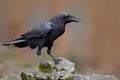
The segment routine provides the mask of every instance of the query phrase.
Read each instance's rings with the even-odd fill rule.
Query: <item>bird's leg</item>
[[[49,46],[47,52],[53,59],[53,60],[56,59],[51,53],[51,48]]]
[[[44,67],[48,67],[49,66],[44,60],[41,55],[41,48],[38,48],[37,54],[40,60],[40,62]]]
[[[47,53],[52,57],[56,64],[60,63],[59,62],[59,60],[54,57],[51,53],[51,51],[52,45],[49,45],[48,48]]]

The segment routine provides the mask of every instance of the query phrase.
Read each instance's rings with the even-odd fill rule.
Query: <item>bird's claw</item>
[[[52,60],[56,63],[54,64],[60,64],[58,63],[62,60],[55,58]]]
[[[49,64],[44,62],[43,64],[43,62],[41,63],[43,67],[44,66],[46,68],[50,67],[50,65]]]

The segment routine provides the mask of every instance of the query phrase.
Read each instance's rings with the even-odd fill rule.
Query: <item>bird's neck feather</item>
[[[50,21],[53,23],[65,25],[67,24],[62,20],[59,18],[52,18]]]

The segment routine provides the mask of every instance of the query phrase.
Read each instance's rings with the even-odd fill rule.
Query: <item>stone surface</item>
[[[105,75],[93,74],[86,75],[78,74],[74,74],[73,79],[74,80],[117,80],[117,78],[113,76],[109,75]]]
[[[24,71],[21,75],[22,79],[25,80],[29,80],[29,78],[32,78],[32,80],[36,80],[38,78],[43,79],[54,80],[63,79],[61,80],[65,79],[72,78],[72,77],[74,73],[75,68],[75,64],[67,60],[62,58],[58,58],[59,60],[59,64],[54,65],[56,64],[52,61],[48,62],[48,63],[52,68],[51,72],[46,73],[48,72],[47,71],[43,72],[45,70],[41,70],[45,68],[39,68],[38,70],[34,68]]]
[[[93,74],[87,75],[77,74],[73,71],[75,71],[75,64],[67,60],[62,58],[57,58],[61,61],[58,62],[60,63],[55,65],[54,61],[49,61],[48,63],[50,66],[52,70],[51,71],[47,71],[43,72],[45,71],[41,69],[46,69],[44,68],[39,67],[39,69],[37,68],[33,68],[26,70],[23,72],[22,72],[21,76],[22,80],[117,80],[117,78],[113,76],[107,75],[103,75]]]

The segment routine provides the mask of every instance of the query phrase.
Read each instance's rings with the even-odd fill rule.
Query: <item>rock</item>
[[[25,80],[37,80],[39,78],[41,80],[47,79],[48,80],[58,80],[59,79],[60,80],[72,78],[73,75],[75,70],[75,64],[67,60],[62,58],[58,58],[59,62],[58,64],[55,64],[54,61],[51,61],[47,62],[50,66],[52,68],[47,68],[45,69],[47,70],[43,70],[46,68],[40,67],[39,68],[38,70],[34,68],[24,71],[21,75],[22,79]]]
[[[54,61],[50,61],[46,62],[51,66],[47,68],[43,67],[42,68],[40,63],[39,68],[33,68],[23,71],[21,75],[22,80],[117,80],[117,78],[113,76],[107,75],[102,75],[94,74],[88,75],[76,74],[75,71],[75,64],[63,58],[58,58],[58,60],[60,60],[58,64],[55,64]]]
[[[74,80],[117,80],[117,78],[113,76],[108,75],[104,75],[94,74],[85,75],[79,74],[74,74],[73,79]]]

